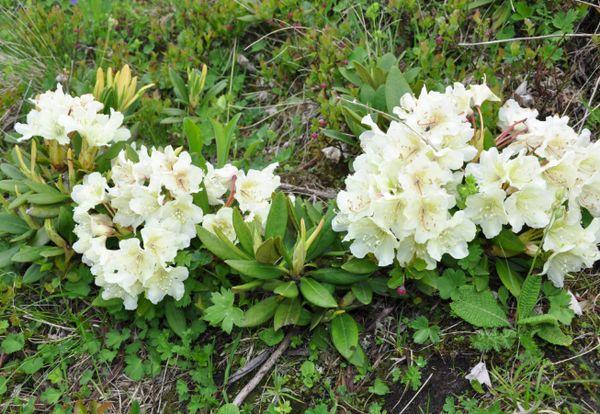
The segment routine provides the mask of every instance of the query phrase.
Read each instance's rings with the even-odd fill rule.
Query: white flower
[[[512,227],[513,231],[516,233],[520,232],[522,228],[525,224],[531,228],[543,228],[550,222],[554,198],[554,194],[552,190],[539,185],[530,184],[513,193],[507,198],[504,204],[508,217],[508,221]]]
[[[482,190],[479,193],[469,196],[466,201],[466,207],[464,211],[467,217],[474,223],[480,226],[486,238],[491,239],[499,234],[503,225],[508,223],[508,217],[503,203],[506,195],[502,189],[490,187]]]
[[[404,201],[405,206],[404,211],[404,217],[407,222],[414,230],[414,238],[417,243],[424,243],[433,238],[438,236],[443,229],[444,224],[448,220],[449,214],[448,209],[453,205],[453,197],[441,191],[431,191],[418,197],[411,195],[407,195]]]
[[[47,140],[54,140],[63,145],[68,144],[70,140],[68,134],[74,130],[65,125],[63,117],[68,116],[70,110],[73,103],[73,97],[63,92],[62,85],[58,84],[55,92],[48,91],[40,95],[31,101],[36,107],[27,114],[27,124],[15,123],[15,131],[23,136],[18,141],[28,140],[34,136],[39,136]]]
[[[204,179],[204,183],[210,205],[218,205],[223,204],[223,200],[220,198],[229,190],[231,190],[233,177],[237,176],[238,170],[235,166],[228,164],[221,168],[216,169],[209,163],[206,164],[207,170],[206,175]]]
[[[537,157],[525,155],[525,151],[522,151],[513,158],[507,161],[504,170],[507,183],[512,187],[520,189],[532,183],[541,186],[545,186],[544,180],[541,176],[542,168]]]
[[[186,151],[182,151],[177,158],[177,160],[171,165],[171,169],[161,177],[162,182],[165,187],[175,195],[183,194],[196,193],[200,190],[200,185],[203,179],[204,173],[199,167],[193,165],[190,154]]]
[[[486,101],[499,102],[500,98],[494,94],[485,82],[485,78],[483,83],[479,85],[470,85],[468,91],[471,96],[471,102],[473,106],[480,106]]]
[[[476,380],[481,384],[489,387],[490,388],[492,387],[491,382],[487,368],[485,362],[480,362],[472,368],[469,374],[467,374],[465,378],[470,381]]]
[[[592,216],[596,217],[600,217],[600,172],[593,177],[589,180],[581,187],[581,191],[577,199],[580,205],[588,210]]]
[[[164,264],[172,261],[175,257],[179,249],[185,246],[187,238],[179,234],[166,230],[159,226],[147,226],[142,229],[140,233],[143,241],[144,249],[153,254],[157,261],[164,265]]]
[[[259,210],[264,208],[264,202],[270,200],[272,193],[280,186],[280,177],[273,173],[278,164],[274,163],[262,170],[249,170],[247,174],[240,172],[238,175],[235,186],[235,198],[238,203],[241,210],[245,212],[251,212],[254,210]]]
[[[107,181],[98,171],[85,176],[82,184],[74,186],[70,196],[74,202],[78,204],[77,209],[81,211],[87,211],[107,201],[107,194],[108,186]]]
[[[363,218],[348,225],[348,233],[344,239],[346,241],[353,240],[350,246],[350,250],[355,257],[359,258],[363,258],[369,253],[373,253],[378,260],[380,266],[386,266],[392,264],[395,254],[395,249],[398,245],[398,241],[392,233],[376,224],[371,218]]]
[[[124,141],[130,139],[131,133],[127,128],[122,126],[124,118],[123,114],[110,108],[110,116],[96,112],[102,108],[102,104],[98,105],[75,106],[69,115],[61,117],[61,122],[70,130],[78,132],[90,147],[98,147],[107,146],[114,142]]]
[[[188,278],[189,273],[187,268],[181,266],[173,267],[166,267],[166,268],[159,266],[151,277],[144,282],[145,294],[148,299],[155,304],[159,303],[166,295],[172,296],[176,300],[180,300],[183,296],[185,291],[183,282]]]
[[[508,173],[507,170],[507,163],[512,153],[509,151],[504,151],[500,153],[496,147],[493,147],[488,150],[481,153],[478,163],[471,163],[466,166],[466,174],[474,177],[480,188],[499,187],[507,180]]]
[[[466,218],[463,211],[457,211],[452,218],[445,223],[444,228],[437,237],[430,239],[427,243],[427,251],[431,257],[437,261],[440,261],[442,256],[446,253],[458,260],[468,255],[468,242],[474,239],[476,232],[476,227],[470,220]]]
[[[233,243],[236,241],[236,233],[233,224],[233,209],[229,207],[223,207],[218,210],[216,214],[207,214],[202,221],[202,227],[216,235],[216,230],[218,230]]]
[[[526,122],[531,119],[536,119],[538,115],[538,111],[534,109],[524,108],[519,105],[514,99],[508,99],[498,111],[498,120],[497,124],[500,129],[504,131],[512,127],[514,131],[521,132],[527,130]]]

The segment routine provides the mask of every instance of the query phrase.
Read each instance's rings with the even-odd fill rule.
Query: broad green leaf
[[[542,276],[538,275],[530,274],[525,280],[522,285],[521,292],[517,300],[517,319],[520,320],[529,316],[533,310],[537,302],[540,293]]]
[[[270,208],[265,226],[265,239],[279,237],[283,240],[286,232],[288,219],[288,199],[287,195],[281,192],[276,192],[272,200],[272,203]]]
[[[296,298],[291,299],[285,299],[280,303],[275,312],[274,317],[274,329],[278,331],[281,327],[291,325],[295,325],[298,321],[301,315],[302,310],[302,306],[301,302]]]
[[[331,322],[331,326],[330,328],[332,341],[337,350],[344,358],[349,359],[356,350],[358,345],[358,325],[352,317],[346,313],[344,313],[335,317]]]
[[[304,277],[300,279],[300,290],[304,298],[309,302],[319,307],[326,308],[333,308],[337,307],[337,302],[328,290],[320,283],[308,277]]]
[[[178,308],[173,301],[168,301],[165,305],[165,315],[169,326],[180,338],[184,338],[184,334],[187,329],[187,324],[183,308]]]
[[[19,168],[11,164],[6,163],[2,163],[1,165],[0,163],[0,169],[4,175],[5,175],[11,179],[17,180],[21,180],[25,179],[25,175],[23,174]]]
[[[18,234],[22,234],[30,229],[26,222],[16,215],[5,212],[0,213],[0,233]]]
[[[496,261],[495,265],[497,273],[505,287],[510,291],[512,295],[518,298],[521,292],[521,286],[523,283],[523,278],[514,271],[507,262],[506,259],[498,258]]]
[[[33,283],[39,281],[46,273],[47,272],[41,271],[41,267],[37,264],[33,264],[28,267],[28,268],[23,276],[23,280],[22,281],[25,285]]]
[[[11,257],[12,262],[24,263],[31,262],[41,259],[43,257],[41,254],[45,247],[41,246],[36,247],[30,246],[22,246],[20,250]]]
[[[232,403],[221,406],[217,412],[217,414],[239,414],[240,412],[239,408],[238,408],[235,404]]]
[[[184,81],[180,75],[173,69],[169,67],[169,75],[175,94],[180,101],[187,104],[188,102],[187,89]]]
[[[458,269],[446,268],[442,275],[442,276],[437,279],[437,287],[439,291],[439,294],[442,299],[448,299],[452,297],[458,290],[461,286],[465,285],[467,279],[465,274],[462,270]]]
[[[10,265],[12,262],[11,257],[18,251],[20,247],[19,246],[15,246],[11,248],[3,251],[0,251],[0,269]]]
[[[289,298],[294,298],[298,296],[298,289],[296,283],[297,282],[291,281],[287,282],[284,282],[278,285],[273,291],[277,294],[284,297]]]
[[[252,234],[248,226],[240,212],[238,207],[233,208],[233,224],[236,234],[241,246],[247,253],[252,254],[254,253],[253,240]]]
[[[280,302],[276,296],[271,296],[259,302],[247,309],[242,319],[237,325],[241,327],[256,327],[266,322],[272,318]]]
[[[241,255],[231,248],[217,236],[200,226],[196,226],[197,234],[199,238],[202,242],[204,247],[214,254],[220,258],[224,260],[233,259],[245,259],[246,257]]]
[[[542,327],[536,331],[537,336],[550,343],[555,345],[564,346],[570,346],[573,340],[572,337],[563,333],[559,326],[555,325],[547,325]]]
[[[273,264],[281,257],[276,246],[276,240],[272,238],[269,238],[262,243],[256,250],[255,255],[256,261],[266,264]]]
[[[455,298],[450,305],[452,310],[460,317],[471,324],[477,327],[491,328],[496,327],[504,327],[511,326],[504,311],[498,304],[491,291],[487,290],[477,293],[472,285],[466,285],[459,288]]]
[[[24,360],[20,368],[20,370],[24,373],[28,375],[30,375],[40,370],[44,365],[44,359],[41,357],[32,357],[25,360]]]
[[[400,99],[404,94],[412,92],[402,73],[398,67],[394,66],[389,69],[385,85],[385,93],[387,108],[389,113],[392,113],[393,108],[400,105]]]
[[[366,280],[369,278],[369,275],[359,275],[335,268],[322,268],[324,269],[319,269],[309,272],[309,274],[312,278],[322,282],[337,285],[351,285],[358,282]]]
[[[0,191],[12,193],[16,193],[17,192],[22,194],[28,191],[29,187],[26,186],[22,181],[18,180],[10,179],[5,180],[0,180]]]
[[[505,255],[509,255],[521,253],[525,251],[525,246],[524,244],[515,233],[507,229],[503,229],[500,234],[493,239],[493,243],[497,246],[500,252]]]
[[[369,274],[374,272],[378,270],[378,265],[372,261],[365,258],[361,259],[356,258],[352,258],[341,266],[342,269],[348,272],[356,274]]]
[[[2,341],[0,347],[4,353],[9,354],[22,350],[24,346],[25,341],[23,333],[9,333]]]
[[[226,260],[225,262],[231,267],[241,273],[252,278],[264,280],[275,279],[284,274],[285,270],[276,266],[260,263],[250,260]]]
[[[213,326],[220,326],[225,332],[229,334],[233,328],[234,324],[237,325],[243,320],[243,311],[234,305],[235,297],[232,291],[221,287],[221,292],[213,292],[211,295],[211,300],[213,304],[206,309],[204,313],[204,320],[208,321]]]
[[[373,295],[373,291],[369,283],[364,281],[352,285],[351,289],[353,293],[357,300],[363,304],[367,305],[371,303]]]

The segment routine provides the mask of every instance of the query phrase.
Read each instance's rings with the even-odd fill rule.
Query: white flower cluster
[[[111,176],[113,185],[109,186],[107,179],[97,172],[87,175],[81,184],[73,187],[72,198],[78,206],[74,209],[75,230],[78,240],[72,248],[83,255],[83,261],[90,266],[97,285],[103,288],[102,295],[103,299],[122,298],[126,309],[136,309],[139,295],[143,293],[153,303],[159,303],[167,294],[178,300],[184,295],[183,281],[188,277],[188,268],[171,265],[178,251],[187,247],[196,234],[195,225],[201,222],[203,215],[202,209],[194,204],[192,194],[199,192],[204,175],[203,171],[192,164],[190,154],[168,146],[162,151],[155,149],[149,151],[143,146],[137,153],[137,161],[129,160],[123,150],[113,162]]]
[[[19,141],[27,140],[37,135],[47,140],[53,140],[64,146],[70,142],[69,133],[78,132],[90,147],[106,146],[113,142],[123,141],[130,138],[130,131],[122,125],[124,117],[122,113],[112,110],[109,116],[100,112],[103,108],[103,104],[95,100],[92,94],[86,94],[77,98],[63,92],[62,86],[58,83],[56,91],[48,91],[31,100],[35,107],[27,114],[27,124],[15,123],[15,131],[22,135]]]
[[[495,147],[483,152],[478,163],[469,164],[465,171],[476,179],[479,192],[466,200],[465,214],[475,223],[480,225],[486,238],[492,238],[499,234],[503,226],[509,223],[514,233],[520,232],[524,226],[535,229],[548,228],[542,247],[545,252],[550,253],[543,270],[556,286],[562,286],[565,274],[592,266],[600,257],[598,249],[598,219],[594,219],[586,229],[581,226],[581,207],[587,209],[593,217],[600,217],[600,143],[590,141],[590,132],[584,129],[580,135],[568,125],[569,117],[549,116],[543,121],[537,119],[537,111],[521,107],[513,100],[508,100],[498,112],[498,126],[505,131],[498,140],[498,145],[505,147],[500,151]]]
[[[456,206],[456,191],[463,178],[462,166],[477,155],[477,149],[472,143],[475,132],[468,118],[473,112],[472,108],[487,100],[499,100],[485,84],[471,86],[467,89],[457,82],[443,93],[428,91],[424,88],[418,98],[410,94],[404,95],[394,112],[401,122],[392,121],[386,133],[380,130],[368,115],[362,122],[372,128],[359,136],[363,152],[353,163],[355,172],[346,179],[346,188],[337,195],[338,213],[333,222],[334,231],[348,231],[344,240],[351,241],[350,250],[359,259],[372,252],[381,266],[390,265],[395,257],[403,267],[419,258],[428,269],[433,269],[445,252],[456,258],[464,258],[468,253],[467,243],[475,237],[476,227],[461,210],[453,214],[449,211]]]
[[[468,255],[467,243],[475,238],[477,224],[487,239],[495,238],[507,225],[517,234],[526,229],[539,229],[544,263],[543,271],[556,286],[562,286],[566,274],[590,267],[599,259],[600,218],[600,142],[591,142],[589,130],[577,133],[568,124],[568,117],[551,116],[539,121],[537,111],[521,107],[513,100],[508,100],[498,112],[498,126],[503,131],[496,140],[496,146],[479,153],[474,130],[469,118],[482,101],[499,101],[485,84],[465,87],[457,82],[443,93],[422,91],[418,99],[410,94],[404,95],[394,112],[401,121],[392,121],[385,133],[368,116],[362,122],[372,128],[359,136],[363,153],[354,160],[354,173],[346,179],[346,189],[338,193],[337,204],[339,211],[333,222],[334,231],[347,231],[344,241],[351,241],[350,250],[357,258],[372,253],[382,267],[396,260],[402,267],[420,260],[427,269],[433,269],[445,253],[457,259]],[[457,187],[466,176],[472,176],[477,185],[477,193],[468,196],[464,210],[457,208]],[[595,217],[587,227],[582,226],[582,207]]]
[[[207,164],[207,172],[204,182],[210,205],[223,205],[215,214],[205,214],[201,225],[210,232],[216,233],[216,228],[221,232],[232,242],[236,242],[236,235],[233,225],[233,210],[230,206],[236,200],[240,210],[244,215],[245,221],[252,221],[257,220],[264,227],[270,209],[272,193],[280,186],[280,176],[273,174],[278,165],[274,163],[261,170],[251,169],[246,173],[229,164],[219,169],[215,169],[211,164]],[[224,201],[223,197],[229,192],[228,199]]]

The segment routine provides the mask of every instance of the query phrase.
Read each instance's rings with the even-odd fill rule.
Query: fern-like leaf
[[[556,325],[549,324],[543,326],[538,330],[536,332],[537,336],[550,343],[555,345],[564,346],[570,346],[572,342],[572,337],[563,333],[561,329]]]
[[[537,302],[541,287],[541,276],[530,274],[523,283],[521,287],[521,291],[518,298],[517,309],[517,315],[519,321],[529,316],[533,310]]]
[[[477,327],[490,328],[511,326],[505,313],[496,300],[491,291],[476,292],[473,286],[468,285],[460,287],[456,297],[450,306],[455,313],[464,320]]]

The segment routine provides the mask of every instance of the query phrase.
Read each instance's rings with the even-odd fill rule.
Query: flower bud
[[[397,287],[396,291],[399,296],[404,296],[408,294],[407,290],[404,285]]]
[[[90,225],[91,227],[91,231],[94,237],[106,236],[107,237],[114,235],[115,231],[114,230],[112,221],[110,217],[104,214],[96,214],[91,216],[91,221]]]

